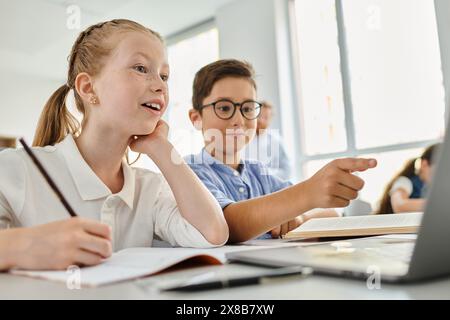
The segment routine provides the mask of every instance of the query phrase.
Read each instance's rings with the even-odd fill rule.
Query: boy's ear
[[[192,109],[189,110],[189,117],[193,125],[196,129],[201,131],[202,129],[202,118],[198,110],[196,110],[192,108]]]
[[[96,94],[94,90],[92,78],[88,73],[83,72],[83,73],[78,74],[75,80],[75,89],[78,94],[83,100],[84,101],[90,101],[94,95],[96,98]]]

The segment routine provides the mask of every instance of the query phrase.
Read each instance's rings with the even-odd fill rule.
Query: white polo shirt
[[[77,214],[82,217],[98,220],[112,227],[112,243],[114,251],[129,247],[150,247],[154,238],[169,242],[172,246],[195,247],[213,247],[198,230],[185,220],[181,215],[170,187],[162,175],[144,169],[132,168],[123,160],[124,185],[122,191],[113,195],[107,186],[99,179],[82,157],[71,134],[54,146],[33,149],[39,159]],[[0,153],[0,229],[11,227],[28,227],[71,218],[34,164],[23,149],[14,150],[10,149]]]

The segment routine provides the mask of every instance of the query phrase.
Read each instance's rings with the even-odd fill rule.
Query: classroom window
[[[344,106],[342,92],[342,82],[340,74],[339,48],[337,42],[337,27],[335,17],[334,0],[316,1],[306,1],[296,1],[297,24],[299,63],[299,78],[301,93],[301,104],[300,115],[302,123],[305,151],[308,155],[341,151],[345,151],[347,147],[345,127]]]
[[[325,164],[333,159],[348,156],[375,156],[379,161],[379,168],[360,175],[366,180],[366,186],[360,197],[375,207],[385,185],[410,157],[419,156],[424,147],[442,138],[445,126],[445,101],[434,2],[426,0],[292,0],[294,7],[296,34],[295,43],[299,70],[297,80],[297,90],[299,94],[300,124],[303,141],[301,169],[303,178],[308,178]]]
[[[437,29],[433,1],[425,0],[357,0],[343,0],[343,15],[346,33],[352,102],[354,113],[355,136],[357,148],[364,148],[439,138],[444,129],[444,94]]]

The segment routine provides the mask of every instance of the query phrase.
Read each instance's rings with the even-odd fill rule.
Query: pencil
[[[63,205],[70,215],[72,217],[77,217],[77,215],[58,188],[47,172],[26,142],[25,142],[24,138],[20,138],[19,140],[27,154],[28,154],[38,169],[57,196]]]

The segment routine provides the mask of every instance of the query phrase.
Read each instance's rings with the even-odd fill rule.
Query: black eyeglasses
[[[201,106],[200,109],[207,107],[212,106],[217,117],[223,120],[228,120],[232,118],[235,114],[237,107],[240,106],[240,112],[245,119],[249,120],[253,120],[259,117],[261,110],[262,104],[256,101],[251,100],[247,100],[241,103],[234,103],[233,101],[226,99],[222,99],[215,102]]]

